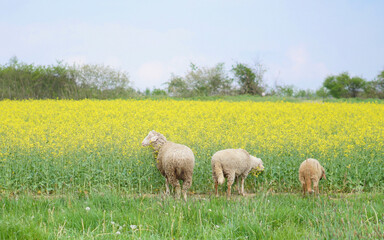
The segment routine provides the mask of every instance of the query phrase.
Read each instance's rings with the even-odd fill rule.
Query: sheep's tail
[[[213,174],[215,175],[217,181],[219,185],[223,184],[225,179],[224,180],[223,170],[220,162],[214,162],[213,170]]]

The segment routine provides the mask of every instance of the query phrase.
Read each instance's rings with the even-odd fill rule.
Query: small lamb
[[[326,179],[325,171],[324,169],[316,159],[311,159],[311,158],[302,162],[299,169],[299,179],[302,185],[302,186],[303,193],[304,197],[307,191],[310,195],[314,192],[311,188],[311,185],[313,181],[313,187],[315,191],[316,194],[319,194],[318,184],[319,182],[322,178]]]
[[[240,186],[240,181],[238,181],[238,190],[241,195],[245,196],[244,189],[244,182],[251,169],[256,169],[259,171],[263,171],[264,169],[263,163],[261,159],[250,155],[246,150],[240,149],[227,149],[216,152],[212,157],[211,161],[213,178],[215,182],[215,192],[218,197],[218,184],[224,184],[224,178],[227,178],[227,184],[228,188],[227,193],[227,197],[229,198],[231,194],[231,187],[235,180],[235,178],[241,177],[241,189]]]
[[[157,159],[157,167],[160,172],[166,179],[165,183],[166,187],[166,193],[168,196],[169,192],[168,182],[175,188],[175,194],[177,198],[180,198],[180,194],[181,189],[180,185],[179,180],[183,181],[182,189],[183,197],[186,202],[187,198],[187,192],[190,187],[192,183],[192,179],[193,171],[195,160],[194,155],[191,149],[184,145],[174,143],[166,140],[166,138],[161,134],[153,130],[149,132],[149,133],[142,142],[142,146],[147,146],[151,145],[153,147],[155,156]]]

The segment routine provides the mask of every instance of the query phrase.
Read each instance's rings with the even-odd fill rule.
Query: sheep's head
[[[159,138],[157,137],[159,136],[155,135],[155,131],[153,130],[149,132],[149,133],[142,142],[142,144],[141,142],[142,146],[147,146],[151,145],[151,142],[153,142],[157,140]]]
[[[142,146],[150,146],[150,145],[156,148],[163,144],[166,140],[166,138],[161,134],[153,130],[149,132],[149,133],[142,142]]]
[[[249,156],[251,157],[252,167],[254,169],[259,172],[265,171],[264,170],[263,161],[259,158],[253,157],[255,156]]]
[[[321,168],[322,172],[320,179],[320,180],[324,178],[325,180],[326,178],[325,170],[322,166]]]

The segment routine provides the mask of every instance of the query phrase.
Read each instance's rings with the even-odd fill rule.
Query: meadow
[[[155,100],[46,100],[0,101],[0,190],[2,213],[0,221],[1,238],[67,238],[72,235],[78,238],[108,238],[108,233],[116,233],[119,229],[107,224],[112,213],[119,216],[122,225],[143,225],[142,232],[144,238],[189,238],[201,234],[201,239],[211,239],[256,237],[275,238],[287,236],[310,238],[319,238],[372,236],[378,238],[383,227],[384,153],[384,104],[375,102],[350,103],[342,102],[333,103],[313,102],[277,102],[178,100],[159,99]],[[190,202],[186,203],[161,198],[164,189],[164,179],[157,170],[151,149],[142,147],[141,142],[150,130],[155,130],[166,136],[168,140],[187,145],[193,150],[196,160]],[[213,185],[211,174],[210,158],[217,151],[226,148],[243,148],[264,161],[265,171],[261,174],[250,174],[246,181],[246,192],[257,194],[243,199],[236,197],[228,203],[224,198],[212,199]],[[327,180],[320,182],[321,198],[301,198],[298,177],[298,167],[305,158],[317,158],[326,170]],[[172,217],[164,217],[164,223],[154,223],[162,210],[170,211],[177,208]],[[199,223],[198,216],[207,205],[216,218],[200,217],[205,220]],[[121,233],[134,237],[140,228],[130,230],[126,226]],[[147,216],[144,209],[153,209],[155,216]],[[311,231],[297,230],[309,224]],[[339,207],[345,211],[339,214],[333,212]],[[93,204],[89,212],[85,210],[87,204]],[[185,232],[180,232],[177,227],[189,229]],[[326,222],[329,217],[335,219],[333,223]],[[298,211],[291,210],[293,205],[297,206]],[[140,218],[141,224],[131,220]],[[108,206],[107,210],[101,210],[104,205]],[[355,233],[350,223],[357,228]],[[91,211],[96,207],[98,212]]]
[[[78,195],[68,194],[53,197],[30,195],[19,196],[17,200],[13,198],[2,199],[0,213],[0,239],[383,239],[384,217],[383,194],[373,193],[323,195],[318,198],[304,198],[291,194],[275,194],[261,193],[247,197],[233,196],[229,202],[225,197],[194,196],[189,198],[188,202],[178,201],[171,198],[164,199],[159,196],[140,196],[124,195],[106,191],[104,195],[91,194],[87,197]]]

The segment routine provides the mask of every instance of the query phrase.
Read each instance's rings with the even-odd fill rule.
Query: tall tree
[[[227,75],[224,70],[224,63],[219,63],[215,66],[210,68],[208,67],[204,67],[200,68],[195,65],[191,63],[191,70],[186,74],[185,78],[192,88],[195,95],[205,96],[223,94],[227,93],[231,89],[231,85],[232,81]]]
[[[370,81],[365,84],[364,90],[366,97],[373,98],[379,98],[383,99],[384,97],[384,71],[383,69],[373,81]]]
[[[165,83],[167,86],[167,92],[171,95],[169,96],[180,97],[187,97],[191,96],[191,92],[189,88],[188,84],[182,77],[178,76],[172,74],[171,77],[170,81],[169,81]]]
[[[347,86],[347,88],[349,92],[350,96],[354,98],[358,96],[358,94],[364,87],[366,83],[366,81],[360,77],[353,77],[349,79]]]
[[[227,94],[231,91],[231,87],[232,79],[229,78],[224,70],[224,63],[220,63],[213,67],[203,67],[201,68],[192,63],[191,62],[190,69],[184,77],[172,75],[170,81],[166,83],[168,92],[172,96],[181,96],[185,97],[194,96],[207,96],[223,94]]]
[[[251,67],[245,64],[239,63],[238,63],[232,67],[232,71],[236,80],[240,87],[240,93],[243,94],[261,95],[264,90],[264,87],[262,86],[263,82],[263,78],[266,71],[262,64],[256,64],[256,66],[255,67]]]
[[[366,82],[363,78],[359,77],[353,77],[351,78],[347,72],[344,72],[336,76],[332,75],[327,77],[323,83],[324,87],[329,90],[329,92],[332,96],[336,98],[347,97],[357,97],[359,92],[362,91],[366,83]]]

